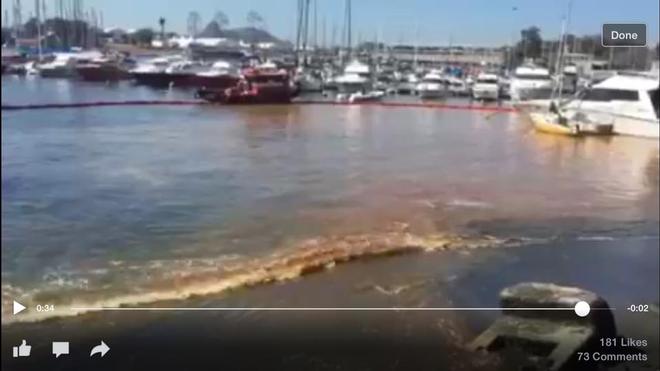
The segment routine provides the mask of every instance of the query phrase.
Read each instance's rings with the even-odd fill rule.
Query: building
[[[378,58],[387,59],[391,58],[399,62],[416,63],[423,66],[456,65],[467,66],[499,66],[503,64],[505,57],[505,50],[501,48],[471,47],[459,46],[448,47],[436,46],[421,46],[417,47],[409,45],[394,45],[386,50],[375,52],[374,56]]]

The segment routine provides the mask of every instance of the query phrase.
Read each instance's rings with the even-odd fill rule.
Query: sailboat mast
[[[304,0],[303,15],[303,53],[303,65],[306,66],[307,64],[307,46],[309,35],[309,12],[310,0]]]
[[[313,25],[314,29],[313,34],[313,41],[314,41],[313,45],[315,49],[318,48],[318,20],[317,15],[318,1],[316,0],[312,0],[314,1],[313,8],[314,11],[313,16]]]
[[[419,24],[416,24],[415,31],[414,49],[413,62],[414,69],[417,70],[418,66],[418,53],[419,33]]]
[[[300,60],[301,46],[302,36],[303,14],[303,0],[297,0],[297,21],[296,44],[296,66],[300,65]]]
[[[35,0],[35,11],[37,27],[37,41],[38,53],[38,57],[41,62],[43,54],[42,51],[42,45],[41,18],[41,12],[42,8],[40,2],[40,0]]]
[[[351,0],[347,0],[347,18],[348,26],[347,24],[348,30],[347,29],[348,47],[348,53],[349,57],[350,57],[352,50],[352,15],[351,6],[352,8]]]
[[[568,22],[570,21],[571,12],[572,8],[572,0],[569,0],[567,16],[563,19],[559,43],[557,56],[557,60],[555,66],[555,73],[559,75],[559,82],[557,85],[558,96],[561,98],[563,87],[564,76],[563,75],[563,62],[565,51],[566,31]],[[554,88],[553,90],[553,97],[554,99]]]

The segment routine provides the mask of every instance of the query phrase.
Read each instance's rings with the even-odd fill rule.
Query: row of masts
[[[298,0],[297,5],[297,19],[296,48],[297,64],[307,65],[307,53],[310,48],[311,43],[314,49],[319,48],[318,21],[318,0]],[[344,19],[344,26],[342,32],[342,44],[350,57],[352,46],[352,5],[351,0],[345,0]],[[323,16],[322,25],[322,44],[325,49],[327,46],[327,32],[326,18]],[[336,25],[332,26],[331,46],[336,46],[335,42],[337,29]],[[312,31],[310,34],[310,17],[312,24]]]
[[[50,30],[44,30],[47,20],[52,19],[60,20],[62,25],[67,29],[61,30],[66,36],[64,41],[67,47],[74,46],[95,47],[97,43],[97,31],[104,28],[103,11],[96,11],[93,7],[85,11],[83,0],[56,0],[52,3],[45,0],[35,0],[33,12],[28,13],[28,20],[33,19],[36,21],[37,34],[37,47],[40,58],[43,51],[43,44],[44,34],[48,34]],[[12,35],[17,42],[17,46],[20,46],[20,41],[24,36],[23,9],[21,0],[13,0],[11,11],[13,20],[10,24],[9,10],[5,10],[5,24],[12,25]],[[47,3],[52,4],[53,8],[50,15],[47,7]],[[51,27],[56,27],[56,23],[50,23]]]

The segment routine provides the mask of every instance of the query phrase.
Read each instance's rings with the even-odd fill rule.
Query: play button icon
[[[13,314],[15,315],[21,312],[26,309],[26,307],[16,301],[13,301]]]

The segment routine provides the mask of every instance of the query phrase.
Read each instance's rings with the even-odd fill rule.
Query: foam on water
[[[221,259],[216,261],[217,265],[207,264],[205,268],[199,263],[181,264],[177,271],[161,263],[152,263],[164,270],[154,280],[141,283],[139,287],[128,285],[126,291],[109,295],[100,287],[76,291],[75,296],[65,293],[59,295],[55,292],[47,293],[38,291],[22,292],[19,288],[3,288],[3,293],[21,291],[24,304],[32,310],[18,316],[3,314],[3,324],[38,321],[54,317],[72,316],[90,311],[90,309],[70,309],[145,305],[168,300],[184,300],[193,296],[217,294],[232,290],[263,284],[291,280],[312,273],[330,269],[336,265],[355,260],[396,255],[407,253],[506,246],[520,244],[519,240],[513,241],[487,236],[470,237],[451,234],[441,234],[417,235],[403,231],[311,238],[277,250],[271,255],[249,259],[231,259],[223,264]],[[56,311],[38,313],[32,308],[38,303],[43,303],[42,297],[49,297],[55,300]],[[2,301],[13,300],[7,294]],[[125,264],[114,262],[115,268]],[[5,302],[4,308],[10,308]]]

